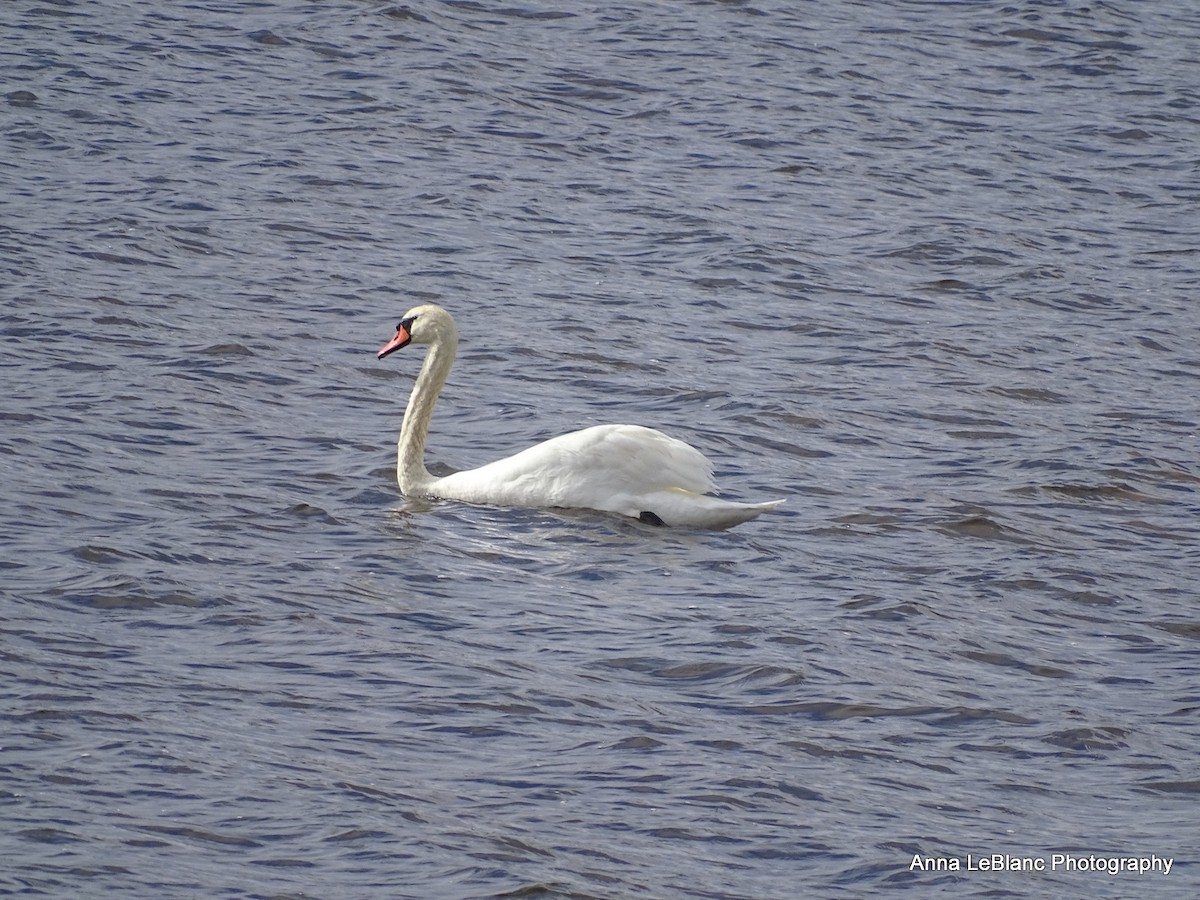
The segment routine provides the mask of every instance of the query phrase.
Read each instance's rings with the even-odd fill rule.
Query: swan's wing
[[[442,498],[505,505],[532,506],[560,506],[622,511],[630,504],[629,498],[666,490],[704,494],[715,490],[711,465],[697,449],[653,429],[631,425],[600,425],[553,438],[504,459],[437,480],[431,493]]]
[[[608,425],[586,429],[564,437],[579,436],[584,444],[582,456],[591,455],[595,461],[623,474],[623,480],[638,491],[677,489],[699,494],[716,491],[711,464],[701,452],[688,444],[654,429],[631,425]]]

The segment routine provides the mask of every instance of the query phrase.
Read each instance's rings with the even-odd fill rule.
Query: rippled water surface
[[[1192,897],[1200,890],[1200,461],[1200,216],[1200,31],[1186,3],[526,2],[157,3],[12,0],[1,6],[0,421],[1,894],[137,897],[858,897],[874,895]],[[433,463],[469,467],[564,431],[608,420],[655,425],[711,456],[727,497],[788,500],[782,509],[726,533],[671,531],[591,513],[406,503],[394,486],[394,439],[421,350],[373,358],[403,311],[431,299],[456,313],[464,342],[429,438]],[[1049,870],[1053,854],[1173,858],[1170,875]],[[1046,860],[1046,872],[920,871],[912,856],[963,862],[993,852]]]

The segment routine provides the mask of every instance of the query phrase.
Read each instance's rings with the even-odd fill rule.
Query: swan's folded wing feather
[[[643,491],[667,489],[679,489],[699,494],[716,491],[711,464],[701,452],[689,445],[654,429],[632,425],[610,425],[586,429],[575,434],[594,436],[596,452],[610,465],[625,473],[628,483]]]

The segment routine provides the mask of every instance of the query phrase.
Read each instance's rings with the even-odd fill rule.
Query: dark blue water
[[[1199,30],[1180,3],[785,3],[147,3],[17,0],[0,7],[0,324],[4,335],[0,408],[0,894],[71,897],[622,897],[1195,896],[1200,886],[1200,616],[1200,311]],[[373,359],[404,310],[432,299],[455,312],[464,344],[429,437],[431,461],[456,468],[480,464],[566,430],[613,420],[652,425],[691,442],[711,457],[729,498],[789,498],[783,509],[727,533],[668,531],[597,514],[406,503],[394,485],[394,441],[420,350]],[[1160,860],[1145,874],[1070,869],[1056,858]],[[1044,871],[980,871],[993,853],[1042,862]]]

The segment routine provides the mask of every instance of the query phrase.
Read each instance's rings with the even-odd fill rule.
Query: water
[[[0,246],[4,386],[0,440],[3,696],[0,893],[71,897],[858,897],[905,891],[915,896],[1195,896],[1198,876],[1200,530],[1197,162],[1200,36],[1180,4],[779,3],[513,4],[20,2],[4,4]],[[473,466],[565,430],[610,420],[653,424],[701,447],[734,499],[789,498],[784,509],[726,533],[672,532],[584,512],[514,511],[404,502],[393,485],[393,443],[420,351],[373,359],[405,309],[432,298],[457,314],[465,343],[431,432],[433,461]],[[1053,854],[1172,857],[1170,875],[1051,870]],[[1044,872],[978,872],[979,856],[997,853],[1044,861]],[[975,871],[913,871],[913,855],[968,863]]]

